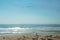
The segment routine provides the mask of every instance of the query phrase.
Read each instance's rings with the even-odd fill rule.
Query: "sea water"
[[[0,34],[10,34],[23,33],[33,33],[46,34],[60,34],[60,24],[0,24]]]

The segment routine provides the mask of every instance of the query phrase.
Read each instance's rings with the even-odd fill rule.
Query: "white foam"
[[[0,28],[0,30],[6,30],[4,31],[8,30],[12,30],[14,31],[21,30],[31,30],[33,28],[24,28],[17,27],[13,28]]]

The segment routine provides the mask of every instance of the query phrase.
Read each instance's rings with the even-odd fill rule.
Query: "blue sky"
[[[59,3],[60,5],[60,0],[0,0],[0,24],[60,24],[60,6]]]

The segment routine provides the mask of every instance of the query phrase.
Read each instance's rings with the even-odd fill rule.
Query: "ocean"
[[[17,34],[24,33],[33,33],[46,34],[60,34],[60,24],[0,24],[0,34],[15,34],[19,33]]]

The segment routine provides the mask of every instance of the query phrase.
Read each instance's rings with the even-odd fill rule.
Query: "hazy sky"
[[[0,0],[0,24],[9,24],[7,23],[12,24],[14,23],[15,24],[19,23],[17,24],[49,24],[47,23],[52,24],[60,24],[60,0]]]

